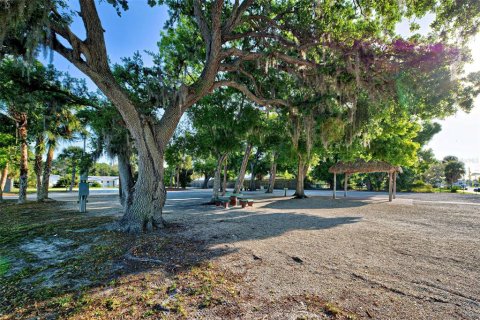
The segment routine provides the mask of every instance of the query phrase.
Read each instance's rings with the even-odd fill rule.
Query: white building
[[[54,187],[52,186],[56,185],[60,178],[60,175],[50,175],[49,180],[49,187]]]
[[[88,182],[93,183],[93,182],[97,182],[103,187],[118,187],[119,185],[119,177],[117,176],[89,176],[88,178]],[[49,182],[49,186],[52,187],[57,184],[57,183],[61,177],[60,175],[50,175]]]
[[[88,176],[88,178],[87,182],[91,183],[96,182],[97,182],[103,187],[118,187],[119,185],[119,177],[117,176]]]

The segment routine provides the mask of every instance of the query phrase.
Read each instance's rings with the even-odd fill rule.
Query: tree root
[[[123,257],[127,260],[144,263],[165,264],[164,263],[164,262],[160,260],[157,259],[147,258],[136,257],[129,253],[128,253]]]
[[[113,223],[109,229],[109,230],[114,231],[128,233],[137,235],[146,232],[151,232],[155,230],[164,229],[168,227],[168,223],[161,217],[157,217],[146,222],[133,221],[129,221],[121,220]]]
[[[305,195],[300,195],[294,194],[292,199],[304,199],[309,197]]]
[[[131,252],[133,249],[132,247],[124,256],[125,259],[127,260],[144,263],[163,264],[164,264],[164,262],[160,260],[151,258],[143,257],[138,257],[134,256]]]
[[[141,233],[142,232],[142,228],[140,223],[134,223],[130,222],[126,223],[121,220],[120,221],[114,222],[112,223],[108,229],[111,231],[127,233],[136,235]]]

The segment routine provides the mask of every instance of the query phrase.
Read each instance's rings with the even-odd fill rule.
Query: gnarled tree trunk
[[[296,186],[296,190],[293,197],[302,199],[308,197],[305,195],[304,186],[304,179],[307,173],[308,168],[308,164],[300,154],[298,157],[297,177]]]
[[[138,147],[138,155],[144,160],[139,162],[138,173],[138,179],[134,185],[129,197],[126,199],[124,209],[125,213],[120,222],[120,228],[126,231],[136,233],[146,230],[148,231],[165,226],[162,216],[162,211],[166,198],[166,190],[163,181],[164,174],[163,159],[163,154],[157,150],[157,155],[161,154],[162,156],[153,158],[149,151]]]
[[[251,161],[250,170],[251,168],[251,177],[250,181],[249,188],[250,191],[254,191],[256,190],[255,175],[255,167],[257,163],[260,156],[260,149],[257,148],[253,161]]]
[[[17,123],[19,136],[21,145],[20,148],[20,169],[19,188],[18,203],[21,204],[25,203],[27,199],[28,173],[28,154],[27,131],[27,114],[22,112],[23,113],[16,113],[14,117]]]
[[[50,142],[49,141],[47,154],[43,170],[42,187],[41,192],[38,196],[37,201],[44,201],[48,199],[49,191],[49,181],[51,172],[54,153],[56,145],[54,142]]]
[[[252,144],[248,143],[246,147],[245,151],[240,170],[239,175],[238,175],[234,189],[234,193],[239,193],[243,187],[244,179],[248,162],[248,160],[250,156],[252,148]]]
[[[131,196],[124,208],[124,214],[119,223],[119,230],[135,233],[147,231],[164,226],[164,221],[162,217],[162,211],[166,198],[166,191],[163,180],[164,176],[164,151],[180,119],[182,112],[180,107],[174,106],[168,108],[159,125],[154,125],[144,116],[138,113],[121,88],[117,86],[113,77],[104,76],[108,79],[100,78],[96,82],[102,90],[114,103],[121,114],[134,141],[138,156],[138,177],[131,192]]]
[[[222,165],[227,155],[228,154],[223,154],[218,157],[217,164],[215,172],[214,182],[212,196],[212,202],[218,199],[220,191],[221,183],[221,177]]]
[[[72,169],[71,182],[69,188],[69,192],[73,192],[74,184],[75,186],[76,172],[76,164],[74,161],[72,165]]]
[[[208,187],[208,183],[210,179],[210,177],[209,173],[205,172],[204,175],[204,179],[202,187],[202,189],[207,189]]]
[[[132,199],[132,195],[134,186],[134,182],[132,166],[130,160],[130,156],[129,152],[121,152],[117,155],[118,159],[118,164],[120,184],[119,191],[120,189],[120,202],[124,208],[131,205]]]
[[[34,170],[36,177],[37,201],[41,200],[41,196],[43,192],[43,182],[42,184],[43,178],[42,172],[43,170],[43,154],[45,147],[45,143],[43,135],[38,135],[36,139],[35,152],[35,157]]]
[[[212,90],[220,67],[222,47],[221,17],[223,2],[216,3],[211,12],[213,22],[211,32],[204,28],[202,34],[206,42],[207,56],[205,67],[197,82],[193,86],[182,85],[173,93],[161,119],[157,121],[136,108],[129,96],[115,78],[110,69],[101,20],[98,14],[95,1],[91,0],[80,0],[80,12],[87,35],[86,39],[82,40],[69,29],[59,25],[52,26],[52,30],[55,34],[51,37],[52,48],[72,63],[89,77],[110,100],[120,113],[131,136],[134,141],[139,160],[138,177],[132,193],[131,204],[126,206],[124,215],[120,222],[120,229],[133,232],[152,229],[163,225],[162,210],[166,197],[166,193],[163,181],[164,173],[163,160],[166,147],[182,115],[187,109]],[[68,42],[69,46],[65,46],[57,37],[58,33]],[[218,177],[216,183],[220,182]]]
[[[223,182],[221,190],[222,188],[222,196],[224,196],[226,192],[227,178],[227,160],[225,159],[224,165]]]
[[[266,193],[273,193],[276,176],[277,162],[278,155],[275,151],[273,154],[273,159],[271,164],[270,171],[269,183]]]
[[[3,202],[3,191],[5,187],[7,178],[8,176],[8,162],[2,170],[1,169],[0,180],[0,202]]]
[[[175,188],[180,188],[180,178],[179,180],[180,174],[180,168],[178,167],[176,167],[175,172]]]

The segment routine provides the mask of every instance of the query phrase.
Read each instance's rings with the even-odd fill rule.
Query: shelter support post
[[[348,181],[349,176],[346,172],[345,174],[344,185],[344,197],[347,197]]]
[[[344,174],[345,179],[343,188],[344,190],[344,197],[347,197],[348,191],[348,180],[351,174],[356,173],[370,173],[377,172],[388,173],[388,194],[389,202],[393,201],[396,197],[397,186],[396,182],[398,173],[402,173],[403,172],[402,168],[383,161],[374,161],[368,162],[362,159],[358,159],[352,162],[347,162],[339,161],[328,169],[328,173],[333,173],[333,199],[336,199],[336,174]]]
[[[334,173],[333,182],[333,199],[336,199],[336,173]]]

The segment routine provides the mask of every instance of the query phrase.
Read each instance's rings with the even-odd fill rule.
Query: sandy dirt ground
[[[247,319],[314,319],[318,317],[308,309],[304,298],[311,296],[319,297],[355,314],[359,319],[480,319],[480,197],[455,195],[400,195],[392,204],[383,199],[331,199],[325,196],[316,196],[300,200],[281,197],[269,198],[263,194],[255,200],[254,207],[226,209],[200,203],[207,198],[187,197],[167,200],[164,216],[168,223],[177,226],[175,233],[180,240],[197,244],[202,256],[234,274],[239,278],[242,303],[234,318]],[[90,197],[89,215],[120,215],[120,208],[114,195]],[[207,311],[200,311],[191,318],[201,317],[209,318]],[[67,205],[75,206],[73,201]]]
[[[199,205],[199,199],[167,202],[165,217],[169,222],[182,225],[179,237],[202,243],[203,250],[207,250],[212,258],[225,267],[242,276],[244,293],[252,297],[252,306],[245,306],[245,317],[257,318],[259,309],[253,304],[263,301],[263,307],[284,301],[287,297],[314,294],[362,317],[380,319],[480,319],[480,197],[448,194],[410,195],[400,195],[395,202],[389,203],[383,199],[332,199],[320,196],[299,200],[278,197],[257,199],[253,208],[235,208],[225,209],[213,206]],[[268,318],[295,318],[310,315],[301,301],[298,305],[289,305],[290,311],[280,308],[277,315],[275,308],[262,310]],[[252,309],[257,312],[249,314]]]
[[[197,207],[183,209],[167,216],[169,220],[188,225],[187,230],[182,233],[183,237],[205,241],[209,250],[227,251],[217,257],[221,264],[244,275],[245,290],[250,290],[252,295],[273,303],[287,296],[306,294],[316,294],[365,318],[388,319],[480,319],[480,207],[475,205],[437,203],[430,198],[428,203],[402,198],[395,202],[339,199],[335,201],[324,197],[313,197],[304,200],[266,199],[256,202],[255,208],[233,209],[206,208],[200,212]],[[295,317],[303,313],[301,304],[288,314],[269,315],[274,318]],[[456,202],[451,197],[442,201]]]

